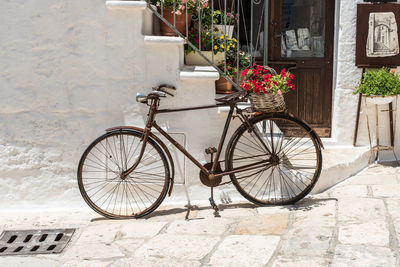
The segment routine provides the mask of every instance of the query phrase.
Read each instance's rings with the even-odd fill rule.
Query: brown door
[[[295,75],[294,83],[296,90],[285,96],[286,103],[290,112],[303,119],[315,129],[321,137],[329,137],[331,132],[332,88],[333,64],[334,16],[335,0],[275,0],[270,2],[269,41],[268,63],[278,71],[285,67]]]

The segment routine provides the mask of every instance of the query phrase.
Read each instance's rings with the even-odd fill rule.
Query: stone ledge
[[[161,36],[150,36],[148,35],[144,37],[144,40],[145,44],[152,45],[183,45],[185,42],[183,38],[179,37]]]
[[[109,9],[114,9],[112,10],[118,9],[122,9],[126,10],[135,9],[143,10],[146,9],[147,5],[148,4],[144,1],[117,1],[113,0],[115,1],[106,1],[106,7]]]
[[[220,76],[218,72],[216,71],[214,67],[210,66],[186,66],[181,70],[180,75],[180,80],[196,79],[217,80],[218,80]]]

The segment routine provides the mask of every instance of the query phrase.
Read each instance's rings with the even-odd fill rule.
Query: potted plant
[[[378,70],[370,70],[364,73],[361,83],[358,87],[354,94],[360,93],[367,97],[367,101],[371,103],[378,104],[386,104],[392,102],[394,98],[394,96],[400,94],[400,77],[393,72],[392,72],[387,68],[382,68]]]
[[[151,3],[157,7],[159,13],[163,15],[163,18],[167,20],[171,25],[175,26],[178,31],[184,35],[186,35],[186,31],[187,25],[191,20],[192,13],[196,11],[196,8],[198,1],[205,1],[203,0],[151,0]],[[160,27],[161,35],[168,36],[177,36],[177,34],[165,23],[161,21]],[[185,19],[188,18],[188,21]]]
[[[195,29],[191,29],[189,33],[189,41],[196,45],[201,50],[201,54],[206,57],[209,61],[207,61],[198,53],[190,46],[186,49],[185,59],[187,65],[197,65],[199,66],[210,65],[209,62],[212,62],[218,65],[222,62],[225,62],[225,52],[227,53],[235,51],[237,44],[237,40],[234,38],[226,38],[222,35],[223,36],[218,37],[211,32],[213,31],[203,31],[201,35],[201,47],[200,44],[200,35]],[[214,36],[214,38],[211,37]]]
[[[218,31],[217,35],[218,37],[222,35],[229,35],[226,37],[232,38],[234,30],[235,25],[237,25],[238,21],[238,14],[236,14],[232,12],[228,12],[217,10],[215,10],[213,18],[215,27],[219,30]]]
[[[216,82],[216,93],[219,94],[226,94],[233,93],[232,87],[232,83],[225,78],[226,77],[221,76]],[[237,67],[232,63],[234,62],[227,62],[226,65],[222,62],[223,63],[218,64],[218,68],[222,70],[226,74],[228,78],[232,80],[232,81],[235,80],[237,73]]]
[[[254,63],[253,67],[249,69],[248,68],[244,69],[241,75],[243,80],[241,87],[245,90],[250,92],[250,101],[254,110],[261,112],[280,112],[285,110],[285,104],[283,95],[291,90],[295,90],[295,86],[291,83],[295,76],[284,69],[278,74],[271,68]]]

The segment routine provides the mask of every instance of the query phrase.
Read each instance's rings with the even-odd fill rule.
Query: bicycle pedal
[[[210,148],[206,148],[205,151],[206,154],[212,154],[217,152],[217,149],[214,147],[208,147]]]

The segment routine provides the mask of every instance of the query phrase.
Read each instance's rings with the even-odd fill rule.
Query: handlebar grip
[[[140,103],[147,103],[147,95],[146,95],[142,93],[137,93],[136,96],[136,101]]]

